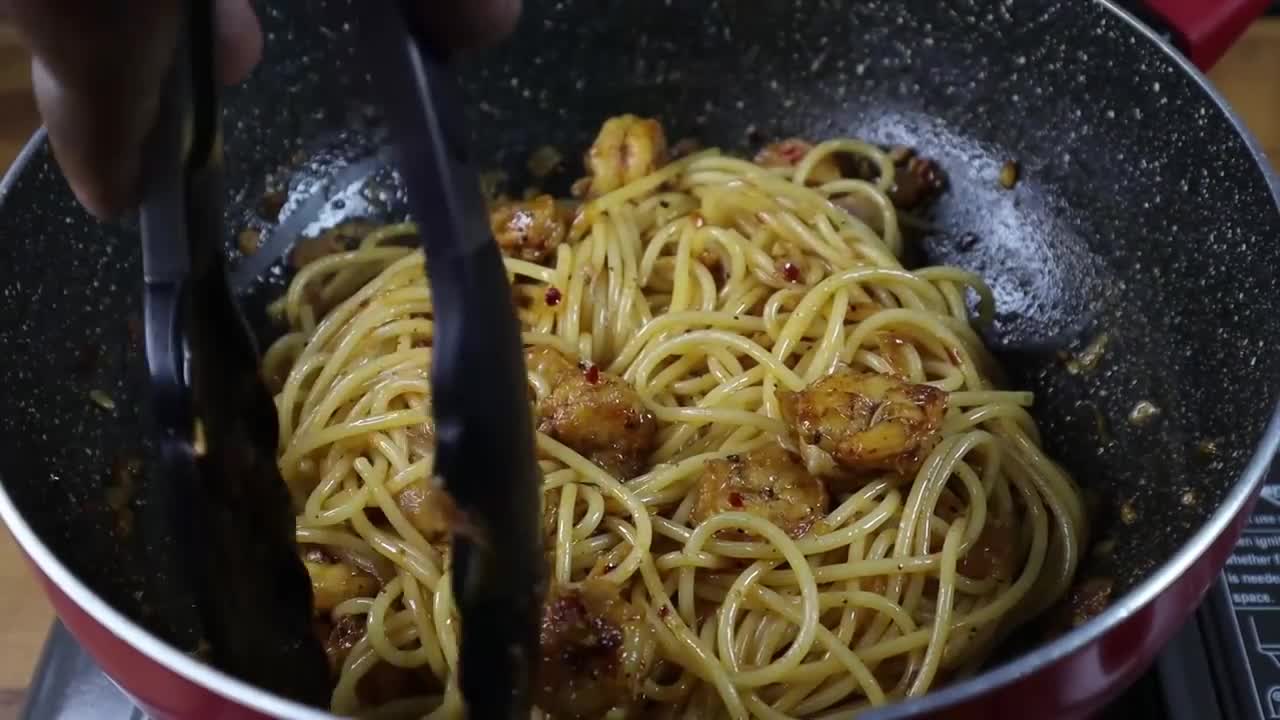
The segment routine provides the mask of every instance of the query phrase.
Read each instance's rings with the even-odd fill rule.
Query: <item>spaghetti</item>
[[[539,711],[559,718],[643,710],[659,717],[813,717],[916,695],[979,666],[1002,636],[1060,599],[1072,579],[1087,528],[1080,494],[1070,478],[1042,452],[1028,393],[998,389],[999,370],[969,323],[970,301],[986,321],[993,297],[976,275],[952,267],[903,268],[903,222],[892,196],[901,163],[879,147],[849,139],[775,147],[787,162],[748,162],[707,149],[668,163],[657,123],[626,116],[609,120],[589,155],[584,203],[574,208],[542,199],[501,206],[498,229],[525,334],[536,413],[552,591],[542,640],[552,666],[542,668]],[[335,712],[452,717],[463,708],[455,683],[458,637],[447,578],[448,504],[431,483],[429,363],[431,304],[421,254],[406,246],[416,229],[404,223],[375,229],[351,250],[316,259],[300,269],[278,306],[290,328],[264,358],[278,385],[282,472],[298,502],[297,528],[336,668]]]

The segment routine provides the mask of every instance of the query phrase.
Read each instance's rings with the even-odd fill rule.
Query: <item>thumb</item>
[[[6,8],[19,34],[33,54],[32,71],[33,90],[58,163],[80,202],[92,213],[102,218],[113,216],[136,202],[141,147],[155,119],[159,89],[170,66],[178,28],[180,0],[124,0],[118,3],[95,0],[9,0]],[[261,53],[261,37],[248,0],[220,0],[217,5],[221,64],[219,71],[224,80],[236,80],[248,72]]]
[[[454,2],[450,0],[422,0],[418,6],[425,31],[437,42],[450,49],[459,50],[482,47],[499,41],[514,29],[521,10],[521,0],[468,0],[464,2]]]

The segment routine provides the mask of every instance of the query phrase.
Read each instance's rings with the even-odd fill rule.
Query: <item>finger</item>
[[[136,195],[139,161],[137,150],[140,146],[147,109],[154,113],[155,96],[139,97],[129,105],[126,101],[106,101],[69,88],[45,62],[37,58],[32,64],[32,79],[38,108],[43,119],[55,157],[76,198],[91,214],[104,219],[112,218],[128,207]]]
[[[423,0],[419,4],[421,15],[427,32],[437,41],[452,49],[471,49],[492,44],[502,39],[514,29],[521,10],[521,0],[469,0],[465,2],[452,2],[448,0]]]
[[[218,0],[216,28],[219,47],[219,80],[225,84],[234,84],[244,80],[261,59],[263,44],[262,32],[256,15],[249,0]]]
[[[33,54],[33,88],[56,157],[78,200],[98,217],[112,217],[137,201],[139,154],[155,117],[159,88],[170,65],[179,19],[179,0],[129,0],[107,4],[97,0],[8,0],[6,10]],[[217,0],[217,27],[219,47],[219,78],[229,83],[242,79],[261,58],[262,34],[248,0]]]
[[[135,197],[139,149],[155,112],[158,88],[174,46],[178,5],[172,0],[132,0],[107,4],[92,0],[11,0],[12,20],[34,55],[32,67],[33,87],[56,157],[77,198],[96,216],[111,217],[128,205]]]

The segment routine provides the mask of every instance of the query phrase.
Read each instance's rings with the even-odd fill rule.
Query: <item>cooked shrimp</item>
[[[366,633],[367,624],[365,615],[344,615],[333,626],[324,642],[324,648],[332,671],[336,674],[343,664],[353,648]]]
[[[792,428],[809,471],[821,475],[844,475],[886,470],[907,474],[915,471],[936,442],[947,404],[947,393],[932,386],[908,383],[890,376],[844,369],[823,378],[798,393],[778,393],[784,418]]]
[[[353,598],[374,596],[379,591],[379,583],[376,578],[342,562],[325,562],[309,558],[304,560],[304,565],[311,579],[313,595],[313,607],[317,613],[327,613],[342,602]]]
[[[378,662],[356,683],[356,694],[362,704],[374,707],[411,695],[420,694],[438,689],[440,683],[431,673],[429,667],[417,668],[403,668],[384,662]],[[367,632],[367,620],[365,615],[348,615],[339,619],[323,644],[332,672],[336,676],[352,650]]]
[[[435,446],[434,428],[432,422],[429,420],[423,424],[412,426],[406,429],[406,437],[410,461],[417,461],[433,454]]]
[[[490,221],[492,232],[503,253],[511,257],[539,263],[553,256],[557,248],[565,237],[568,225],[565,215],[550,195],[540,195],[530,200],[500,203],[490,211]]]
[[[625,711],[639,699],[641,687],[656,650],[656,640],[641,611],[622,598],[618,587],[606,579],[590,579],[578,586],[556,588],[545,605],[540,632],[540,658],[534,691],[536,704],[547,714],[556,718],[598,718],[615,709]]]
[[[814,148],[813,144],[801,138],[792,137],[766,145],[755,155],[754,162],[764,167],[775,168],[793,168]],[[816,163],[806,179],[806,184],[818,185],[840,179],[842,175],[836,158],[828,155]]]
[[[896,168],[895,183],[889,194],[894,206],[904,210],[912,210],[933,202],[946,188],[946,177],[938,163],[934,160],[916,155],[913,151],[904,150],[896,154],[895,161]]]
[[[827,513],[829,498],[826,488],[822,481],[810,475],[798,458],[780,446],[770,445],[749,452],[707,462],[699,482],[696,502],[692,512],[693,523],[700,523],[721,512],[739,511],[749,513],[770,521],[792,537],[801,537]]]
[[[655,119],[641,118],[631,114],[625,114],[607,119],[585,157],[585,163],[590,177],[588,193],[592,196],[598,196],[609,192],[641,178],[661,168],[667,162],[667,143],[662,126]]]
[[[434,487],[426,480],[418,480],[408,485],[395,496],[396,503],[409,522],[429,541],[440,541],[446,538],[451,527],[450,505],[443,489]]]
[[[654,445],[657,429],[656,419],[643,403],[638,393],[623,380],[594,366],[575,363],[553,348],[541,347],[528,350],[526,357],[530,371],[541,377],[549,391],[537,404],[538,430],[562,442],[618,477],[631,478],[642,470]]]

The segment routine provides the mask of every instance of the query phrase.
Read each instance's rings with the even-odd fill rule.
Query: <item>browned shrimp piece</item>
[[[564,214],[550,195],[540,195],[530,200],[499,203],[490,212],[490,223],[493,234],[504,254],[511,257],[539,263],[551,258],[566,235],[568,223]]]
[[[697,498],[692,513],[693,523],[700,523],[722,512],[741,511],[766,519],[794,538],[802,537],[826,514],[829,502],[827,490],[822,481],[810,475],[798,458],[780,446],[770,445],[742,454],[707,462],[699,482]]]
[[[540,347],[527,350],[526,357],[530,371],[542,376],[550,386],[550,391],[537,406],[538,430],[560,441],[615,475],[629,479],[642,471],[655,442],[657,423],[653,415],[644,405],[636,391],[620,378],[591,365],[576,363],[552,348]]]
[[[616,585],[603,579],[589,579],[579,586],[554,588],[544,608],[540,632],[540,657],[534,694],[537,705],[552,718],[599,718],[615,708],[625,711],[639,699],[641,686],[656,651],[656,641],[640,610],[622,598]]]
[[[667,142],[663,128],[657,120],[625,114],[607,119],[585,157],[585,164],[590,177],[588,191],[589,196],[603,195],[654,172],[667,163]]]
[[[362,615],[347,615],[340,618],[333,626],[324,644],[325,651],[330,665],[331,671],[336,675],[352,649],[364,635],[366,631],[366,617]]]
[[[946,177],[938,164],[931,159],[916,155],[910,151],[904,150],[895,154],[895,186],[890,189],[889,196],[898,209],[911,210],[930,203],[946,189]]]
[[[383,661],[374,665],[356,684],[356,694],[362,704],[368,707],[375,707],[408,697],[438,691],[440,684],[426,667],[412,669],[400,667]]]
[[[428,541],[439,541],[445,539],[450,529],[450,515],[444,490],[431,486],[427,480],[417,480],[407,486],[396,495],[396,503],[407,519]]]
[[[890,376],[844,369],[824,377],[798,393],[779,393],[784,419],[791,426],[806,464],[813,474],[840,476],[886,470],[906,474],[914,472],[936,442],[947,404],[947,393],[928,385],[908,383]]]
[[[311,579],[313,594],[313,608],[318,613],[328,613],[339,604],[350,599],[360,597],[371,597],[378,592],[380,585],[376,578],[343,562],[327,562],[311,557],[304,560],[304,565]]]
[[[422,459],[433,454],[435,446],[434,429],[432,422],[428,422],[410,427],[406,431],[406,438],[411,462]]]
[[[410,695],[428,692],[438,688],[439,682],[428,669],[413,669],[403,668],[379,661],[356,683],[356,694],[362,704],[368,706],[377,706]],[[351,651],[366,633],[367,623],[365,615],[348,615],[342,617],[333,627],[324,645],[332,674],[335,678]]]
[[[444,495],[444,491],[431,485],[430,481],[423,479],[411,483],[400,491],[395,497],[396,502],[408,521],[429,541],[441,541],[446,537],[450,528],[449,509],[446,504],[447,499]],[[434,453],[435,446],[434,427],[429,421],[420,425],[409,427],[406,432],[409,460],[415,462],[431,457]]]
[[[782,167],[788,168],[796,166],[815,147],[812,143],[800,138],[793,137],[768,144],[758,152],[753,161],[760,166],[769,168]],[[818,185],[840,179],[842,175],[838,162],[833,156],[826,156],[815,165],[809,174],[806,183],[810,185]]]

